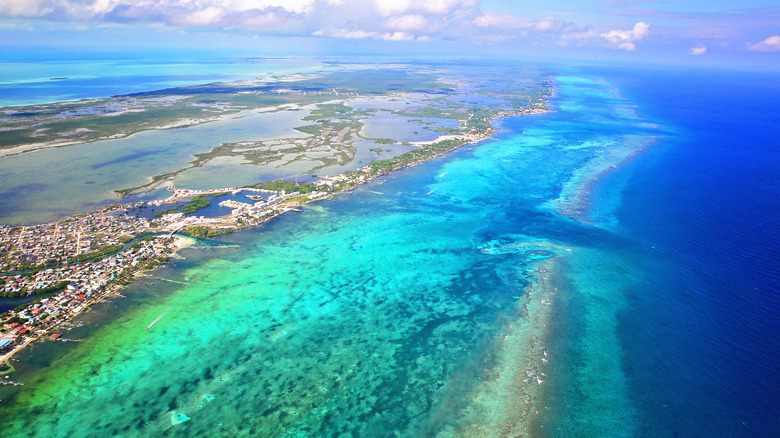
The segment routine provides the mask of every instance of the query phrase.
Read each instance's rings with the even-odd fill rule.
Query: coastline
[[[550,293],[557,294],[556,286],[566,273],[561,271],[568,259],[558,246],[548,243],[556,255],[551,258],[530,263],[524,273],[529,283],[515,304],[508,312],[507,318],[499,323],[499,333],[491,342],[495,355],[492,366],[485,368],[483,381],[476,383],[476,389],[465,412],[476,421],[470,424],[464,421],[459,424],[463,429],[458,431],[467,436],[486,435],[496,436],[511,435],[535,435],[542,422],[545,426],[545,401],[544,391],[549,392],[555,383],[545,383],[549,373],[546,362],[557,358],[548,355],[551,350],[542,350],[552,334],[547,325],[555,315],[557,301]],[[577,180],[582,189],[577,199],[582,203],[588,203],[588,191],[598,180],[600,176],[614,169],[614,165],[604,168],[589,179],[584,176]],[[496,131],[501,129],[500,125],[480,139],[454,146],[447,150],[406,164],[398,169],[414,166],[463,146],[487,139]],[[358,184],[374,181],[380,176],[394,171],[395,169],[374,175]],[[355,188],[350,187],[328,195],[327,199]],[[286,211],[276,213],[267,220],[282,214]],[[528,242],[529,247],[539,242]],[[506,403],[511,399],[518,403]]]
[[[32,336],[25,336],[21,343],[15,345],[8,351],[0,355],[0,365],[6,365],[11,371],[0,372],[0,375],[6,374],[13,371],[13,367],[10,363],[11,358],[27,346],[49,337],[59,329],[67,325],[67,322],[72,320],[82,314],[93,305],[102,301],[113,294],[121,296],[119,292],[127,286],[126,284],[112,283],[106,286],[104,290],[86,299],[80,307],[72,313],[68,314],[52,326],[46,328],[36,333]],[[173,257],[178,257],[178,251],[191,246],[197,242],[193,238],[173,235],[169,247],[170,252],[164,253],[164,258]],[[132,281],[142,276],[147,272],[156,268],[144,269],[143,268],[131,273]]]
[[[454,137],[450,135],[442,135],[432,142],[407,153],[417,156],[401,164],[397,160],[405,154],[386,161],[395,162],[388,168],[375,168],[376,163],[383,160],[375,160],[360,168],[343,174],[346,178],[344,186],[321,197],[296,202],[295,200],[270,211],[274,212],[259,219],[256,223],[246,225],[237,223],[229,228],[220,230],[220,234],[227,234],[250,228],[256,228],[289,211],[300,211],[297,207],[313,202],[330,199],[337,195],[350,191],[359,185],[368,183],[380,177],[399,170],[415,166],[441,156],[466,145],[475,144],[491,138],[498,129],[493,125],[493,121],[502,118],[545,113],[551,111],[546,107],[547,101],[545,98],[545,108],[529,108],[520,110],[502,111],[487,117],[488,128],[483,132],[475,134],[467,134]],[[113,293],[118,294],[127,284],[110,283],[105,290],[86,301],[82,306],[52,327],[48,327],[40,333],[25,339],[0,357],[0,364],[6,363],[10,367],[10,358],[26,346],[48,336],[67,321],[79,315],[86,309]],[[172,226],[162,231],[170,231],[173,242],[168,248],[163,261],[170,257],[175,257],[179,249],[192,245],[194,241],[174,234],[185,227]],[[150,269],[142,268],[132,273],[133,280],[142,275]],[[235,219],[232,214],[211,219],[211,221],[224,222],[226,218]],[[439,148],[423,150],[424,146],[439,146]]]

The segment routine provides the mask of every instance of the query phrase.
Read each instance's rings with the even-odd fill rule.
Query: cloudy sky
[[[777,0],[748,0],[741,2],[722,0],[551,0],[539,1],[517,0],[135,0],[0,0],[0,46],[7,48],[42,47],[98,48],[221,49],[228,48],[272,55],[287,53],[294,55],[383,53],[440,54],[500,54],[509,56],[600,57],[611,59],[672,60],[695,62],[707,61],[778,64],[780,56],[780,5]]]

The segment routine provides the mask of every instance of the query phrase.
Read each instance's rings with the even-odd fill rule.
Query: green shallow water
[[[121,432],[127,421],[133,430],[190,434],[212,431],[227,435],[254,434],[339,433],[377,434],[390,428],[409,431],[427,427],[430,411],[468,388],[480,373],[482,353],[494,331],[491,324],[522,290],[522,267],[517,260],[495,264],[469,243],[476,223],[459,223],[459,230],[444,226],[447,219],[426,220],[421,216],[402,212],[367,221],[365,217],[341,217],[335,224],[320,217],[316,226],[288,223],[289,240],[282,244],[260,235],[257,242],[227,249],[224,255],[181,273],[188,284],[169,296],[123,317],[95,333],[54,365],[68,373],[45,372],[45,381],[33,382],[32,403],[44,402],[57,419],[39,427],[40,434],[78,433],[86,422],[97,434]],[[172,427],[178,414],[189,416],[190,422]],[[163,312],[168,312],[151,330],[144,327]],[[464,372],[464,368],[475,374],[452,381],[452,376]],[[401,234],[394,231],[400,228],[411,232]],[[308,216],[327,215],[311,211]]]
[[[602,249],[621,244],[619,238],[602,229],[561,216],[550,209],[570,180],[583,180],[582,172],[599,173],[606,164],[604,150],[641,124],[603,81],[561,80],[560,100],[574,106],[604,98],[604,113],[585,114],[565,111],[505,121],[500,139],[395,174],[386,184],[370,184],[330,202],[308,206],[302,214],[285,216],[258,230],[243,232],[181,252],[187,258],[132,285],[125,294],[130,298],[107,303],[84,318],[88,325],[70,334],[84,338],[45,355],[46,343],[22,353],[15,379],[26,382],[24,389],[4,390],[3,431],[12,436],[492,436],[553,433],[562,436],[631,433],[633,409],[626,395],[620,363],[621,349],[614,332],[623,287],[635,279],[620,272],[633,269],[616,253]],[[164,314],[150,330],[145,327]]]

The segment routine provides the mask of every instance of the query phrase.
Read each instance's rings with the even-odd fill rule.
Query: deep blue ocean
[[[655,69],[612,69],[600,72],[630,100],[637,104],[640,115],[660,122],[670,133],[601,181],[598,189],[605,193],[621,187],[621,204],[614,212],[625,234],[656,256],[644,258],[648,281],[628,294],[629,305],[620,316],[619,334],[626,353],[624,365],[633,397],[643,416],[641,436],[780,436],[780,75],[698,70]]]
[[[329,201],[307,206],[301,214],[283,216],[260,229],[237,233],[183,252],[185,258],[127,288],[128,300],[107,303],[87,316],[81,344],[34,347],[21,354],[15,377],[37,390],[5,394],[10,430],[40,436],[128,433],[175,436],[370,436],[745,437],[780,437],[780,109],[780,75],[682,68],[550,67],[560,86],[547,114],[501,120],[496,138],[396,173],[383,184],[369,184]],[[568,195],[587,185],[586,206]],[[143,328],[161,313],[168,315],[150,332]],[[116,379],[132,379],[133,385],[113,385]]]

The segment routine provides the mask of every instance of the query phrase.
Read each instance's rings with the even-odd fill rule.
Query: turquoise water
[[[324,70],[335,68],[315,60],[303,58],[272,58],[208,56],[187,54],[173,55],[169,52],[163,53],[132,53],[124,54],[97,52],[49,51],[39,50],[7,51],[0,63],[0,107],[37,104],[91,98],[101,98],[182,86],[199,85],[206,83],[270,78],[277,75]]]
[[[392,175],[385,184],[368,184],[335,199],[307,206],[301,214],[286,214],[260,229],[239,233],[180,252],[185,258],[132,284],[121,299],[110,300],[82,318],[86,325],[67,334],[82,342],[35,345],[21,353],[12,377],[25,387],[0,388],[3,432],[10,436],[555,436],[562,437],[647,436],[776,436],[778,429],[778,301],[780,256],[770,242],[777,241],[778,162],[776,81],[750,75],[714,77],[687,72],[569,71],[557,76],[558,88],[550,113],[502,120],[497,138]]]
[[[549,201],[561,198],[562,205],[578,205],[574,195],[560,197],[561,185],[582,175],[581,168],[599,172],[605,163],[604,150],[628,134],[650,138],[652,132],[626,109],[633,107],[603,81],[561,76],[555,113],[503,121],[500,139],[395,174],[385,185],[369,184],[331,201],[307,207],[302,215],[288,215],[259,230],[241,233],[181,253],[187,258],[156,274],[166,279],[145,279],[127,289],[128,301],[116,305],[115,320],[84,330],[88,334],[77,346],[35,359],[39,345],[22,356],[31,358],[27,369],[20,365],[17,377],[35,391],[21,391],[7,405],[6,426],[19,432],[26,426],[34,436],[100,436],[105,434],[193,436],[475,436],[531,433],[550,428],[555,418],[567,411],[570,422],[557,426],[567,433],[585,425],[596,433],[618,427],[631,435],[635,409],[625,389],[616,316],[623,306],[622,293],[635,277],[615,275],[633,269],[617,253],[592,247],[607,245],[616,238],[594,225],[583,224],[555,212]],[[579,322],[583,341],[575,346],[559,346],[549,335],[569,306],[580,306],[593,317]],[[582,112],[573,109],[599,100],[598,111]],[[18,420],[35,410],[38,420],[32,425]],[[573,348],[581,359],[575,363],[561,353]],[[166,315],[149,331],[144,328],[159,315]],[[576,383],[578,391],[560,390]]]

